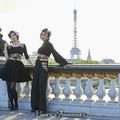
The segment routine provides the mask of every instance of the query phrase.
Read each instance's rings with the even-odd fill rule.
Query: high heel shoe
[[[14,109],[14,105],[11,105],[10,107],[10,111],[13,111]]]
[[[13,111],[14,110],[14,106],[13,102],[10,102],[10,106],[9,107],[10,111]]]
[[[36,110],[35,113],[35,118],[41,115],[42,115],[42,111],[38,110]]]
[[[10,107],[10,111],[13,111],[14,109],[14,107]]]
[[[15,108],[13,109],[18,110],[18,103],[15,103]]]

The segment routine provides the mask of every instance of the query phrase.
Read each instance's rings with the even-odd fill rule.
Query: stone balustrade
[[[61,110],[65,112],[76,113],[85,113],[95,115],[101,115],[108,116],[112,114],[114,116],[119,115],[120,117],[120,65],[101,65],[95,64],[97,65],[70,65],[70,67],[66,69],[62,68],[57,65],[49,65],[49,75],[47,89],[46,93],[47,97],[48,110],[51,111],[57,111]],[[17,91],[19,95],[19,100],[20,108],[23,109],[30,109],[30,104],[31,86],[31,82],[26,82],[28,83],[18,83],[17,86]],[[0,85],[2,88],[0,87],[0,95],[5,96],[6,93],[5,84],[3,81],[0,81]],[[3,103],[3,98],[1,98],[0,99],[0,107],[3,107],[3,105],[7,107],[7,104],[1,104]],[[26,68],[31,74],[32,76],[32,67],[28,65]],[[8,98],[6,97],[5,99],[4,100]]]

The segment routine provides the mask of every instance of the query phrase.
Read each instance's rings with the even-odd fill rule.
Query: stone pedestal
[[[8,107],[8,98],[7,89],[6,82],[1,80],[0,78],[0,107]]]

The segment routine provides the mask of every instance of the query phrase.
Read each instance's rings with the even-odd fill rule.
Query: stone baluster
[[[99,81],[99,85],[97,89],[96,94],[97,95],[99,99],[98,102],[104,102],[103,99],[106,94],[106,92],[104,86],[104,78],[100,78]]]
[[[23,88],[22,83],[17,83],[16,85],[16,89],[19,97],[22,97],[23,93]]]
[[[115,85],[116,79],[111,79],[110,88],[108,92],[108,96],[110,97],[111,101],[109,102],[115,102],[115,98],[117,97],[117,91]]]
[[[71,87],[70,84],[70,78],[66,78],[65,81],[66,79],[66,84],[63,90],[63,92],[65,96],[65,100],[71,100],[70,97],[70,96],[72,93]]]
[[[94,94],[94,90],[92,84],[92,78],[88,78],[87,84],[85,90],[85,95],[87,96],[87,100],[85,100],[89,102],[92,101],[91,99]]]
[[[47,88],[46,93],[47,99],[51,99],[50,96],[52,92],[52,89],[50,85],[51,78],[49,78],[47,82]]]
[[[23,97],[28,98],[31,96],[31,82],[26,82],[24,87],[24,91],[23,91],[25,96]]]
[[[60,79],[56,77],[55,80],[55,85],[53,89],[53,93],[55,97],[56,98],[52,98],[55,100],[59,100],[60,98],[59,97],[62,92],[60,84]]]
[[[76,99],[74,100],[79,101],[81,96],[82,96],[83,92],[83,89],[81,85],[81,78],[77,78],[76,82],[76,86],[73,92],[74,92],[74,94],[76,97]]]

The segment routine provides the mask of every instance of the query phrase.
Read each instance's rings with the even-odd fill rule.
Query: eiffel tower
[[[73,12],[74,16],[74,31],[73,31],[74,33],[74,37],[73,46],[71,50],[70,49],[71,60],[75,60],[80,59],[80,56],[81,52],[79,48],[77,48],[77,11],[75,8]]]

